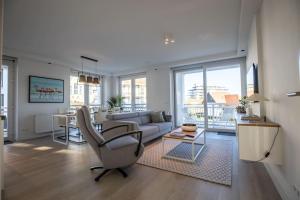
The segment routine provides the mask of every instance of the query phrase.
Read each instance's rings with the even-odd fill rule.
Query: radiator
[[[35,116],[35,133],[43,133],[52,132],[52,115],[48,114],[38,114],[36,115]],[[60,129],[59,128],[59,127],[55,121],[54,125],[55,123],[54,127],[55,131]]]

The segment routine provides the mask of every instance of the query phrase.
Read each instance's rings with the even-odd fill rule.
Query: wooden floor
[[[67,148],[59,144],[53,143],[49,137],[20,143],[5,145],[5,199],[10,200],[15,200],[19,199],[26,200],[72,200],[97,200],[101,199],[118,200],[222,200],[276,200],[281,199],[274,186],[264,167],[261,163],[253,163],[240,161],[237,156],[237,150],[235,137],[229,136],[219,136],[210,132],[207,137],[221,139],[230,139],[234,140],[233,180],[231,187],[224,186],[177,174],[136,164],[127,170],[130,176],[124,179],[118,172],[114,171],[107,175],[97,183],[92,179],[101,171],[93,172],[89,171],[90,166],[99,165],[98,161],[92,150],[86,145],[71,145]]]

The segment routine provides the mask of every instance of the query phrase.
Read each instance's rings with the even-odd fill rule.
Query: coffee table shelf
[[[178,128],[163,136],[162,139],[162,143],[163,153],[162,157],[165,158],[173,159],[183,161],[190,162],[194,163],[197,158],[206,146],[206,134],[204,129],[198,128],[196,132],[184,132],[179,128]],[[174,140],[179,141],[182,143],[187,143],[191,144],[191,158],[182,158],[181,156],[171,155],[167,154],[171,151],[165,152],[165,143],[169,140]],[[191,135],[191,134],[195,137],[191,137],[185,136],[186,137],[181,137],[173,136],[171,133],[173,132],[180,132],[182,133]],[[201,143],[198,141],[203,134],[203,142]],[[201,145],[199,149],[200,150],[196,150],[196,145]]]

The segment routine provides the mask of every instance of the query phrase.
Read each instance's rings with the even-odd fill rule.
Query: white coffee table
[[[184,132],[180,129],[182,128],[178,128],[168,133],[162,137],[162,141],[163,153],[162,157],[164,158],[168,158],[183,161],[190,162],[194,162],[206,146],[206,134],[204,129],[198,128],[196,132]],[[191,145],[191,159],[182,158],[178,156],[174,155],[168,155],[169,152],[165,152],[165,143],[169,140],[175,140],[186,143],[190,143]],[[172,132],[181,132],[185,134],[191,135],[194,137],[189,137],[187,136],[183,137],[179,137],[171,135]],[[197,151],[196,152],[195,145],[201,145],[200,149]],[[203,141],[202,143],[197,140],[199,140],[201,135],[203,135]]]

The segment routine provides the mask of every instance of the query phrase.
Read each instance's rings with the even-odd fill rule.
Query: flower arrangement
[[[248,107],[249,103],[248,99],[247,101],[247,96],[243,96],[239,101],[239,105],[236,107],[236,111],[239,113],[246,113],[246,108]]]

